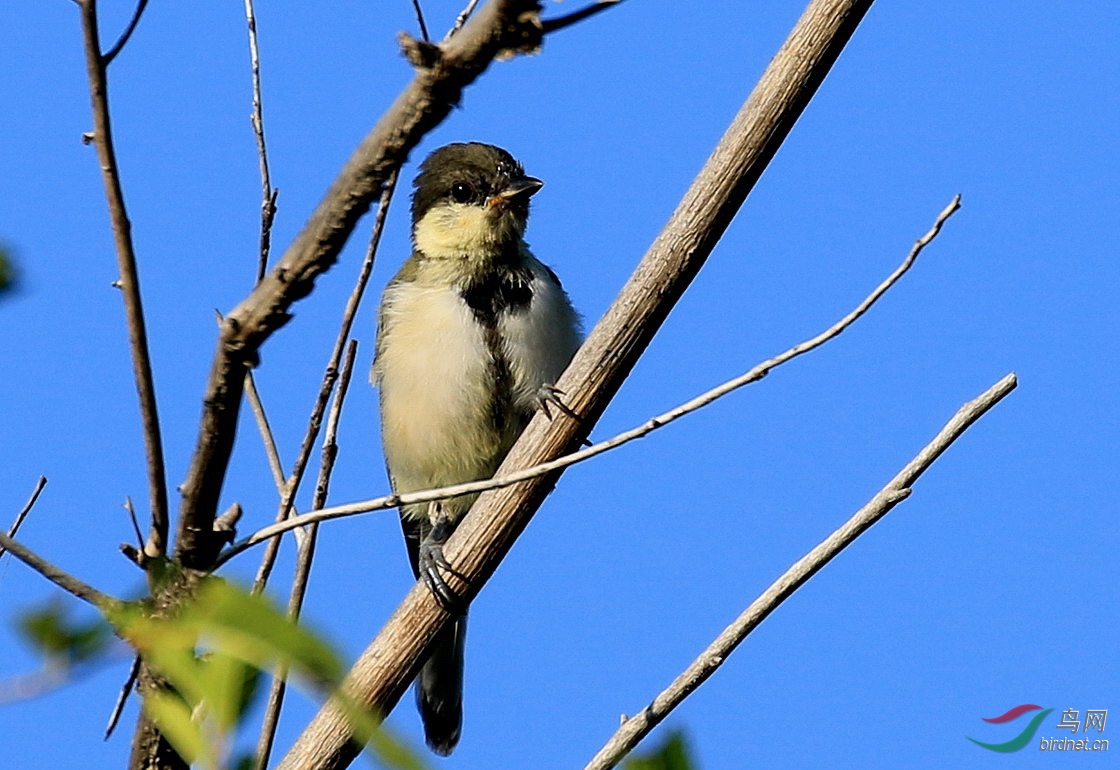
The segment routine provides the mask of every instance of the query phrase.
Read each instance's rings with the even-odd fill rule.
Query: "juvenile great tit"
[[[524,238],[531,196],[542,187],[506,150],[482,143],[455,143],[436,150],[421,164],[412,195],[412,254],[386,288],[381,301],[372,381],[379,389],[383,449],[392,488],[397,494],[491,477],[538,407],[556,395],[552,386],[569,363],[581,340],[579,318],[555,274],[533,256]],[[455,748],[461,733],[463,657],[466,622],[465,607],[461,616],[437,637],[417,679],[416,695],[429,747],[445,756]],[[400,516],[413,573],[424,580],[446,607],[456,600],[439,571],[447,566],[440,547],[477,497],[471,494],[436,503],[401,506]]]

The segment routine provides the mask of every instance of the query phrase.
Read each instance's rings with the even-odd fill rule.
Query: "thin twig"
[[[246,373],[245,387],[247,399],[249,403],[265,448],[269,465],[278,494],[284,497],[287,480],[286,480],[276,441],[252,372],[251,370]],[[293,502],[288,509],[290,516],[299,516],[297,508]],[[302,529],[297,527],[294,531],[297,542],[300,540]],[[269,544],[268,549],[279,549],[279,540]],[[275,551],[272,556],[263,558],[275,558]]]
[[[430,43],[430,40],[422,9],[419,0],[412,0],[412,3],[418,23],[422,38],[425,43]]]
[[[357,341],[351,340],[347,348],[337,389],[328,416],[321,456],[321,464],[312,505],[321,508],[326,502],[330,479],[337,454],[336,435],[342,407],[350,382],[357,349]],[[268,764],[285,695],[287,669],[281,665],[274,674],[262,727],[259,735],[256,759],[258,770],[265,770]],[[315,550],[318,524],[310,524],[307,530],[307,537],[299,544],[295,572],[288,605],[288,618],[294,622],[299,618],[307,587]]]
[[[282,491],[285,480],[282,463],[272,429],[255,383],[255,379],[250,371],[247,375],[245,384],[247,395],[265,448],[270,470],[278,491]]]
[[[96,589],[44,559],[17,541],[4,534],[0,534],[0,547],[67,592],[101,609],[121,604],[119,600]]]
[[[125,306],[133,370],[138,394],[145,441],[150,494],[151,531],[144,552],[150,556],[161,556],[165,554],[168,531],[168,502],[162,441],[141,296],[137,263],[113,144],[108,100],[107,57],[101,57],[95,0],[80,0],[80,6],[94,127],[93,142],[97,148],[111,221],[120,276],[119,283]],[[142,2],[133,19],[137,20],[144,7]]]
[[[233,545],[221,555],[218,564],[223,563],[237,554],[277,534],[299,526],[409,504],[421,503],[510,486],[581,462],[645,436],[687,415],[744,386],[762,379],[775,368],[824,344],[839,335],[863,315],[893,286],[908,272],[926,246],[934,240],[944,224],[960,206],[961,196],[957,195],[937,217],[930,230],[917,240],[901,264],[849,313],[821,333],[794,346],[781,353],[758,364],[746,372],[630,429],[593,445],[550,461],[492,479],[465,483],[429,490],[383,496],[365,501],[315,510],[263,528]]]
[[[133,659],[128,676],[119,693],[113,709],[110,715],[103,740],[108,740],[114,732],[129,696],[133,690],[141,668],[141,657],[137,654]]]
[[[7,535],[10,539],[15,537],[27,516],[37,501],[47,482],[46,476],[41,475],[38,479],[35,487],[30,497],[23,507],[18,513],[8,531]],[[5,553],[5,549],[0,545],[0,558]]]
[[[835,556],[878,521],[897,504],[908,497],[914,483],[931,464],[976,421],[1017,386],[1016,374],[1010,373],[975,399],[964,404],[935,437],[884,487],[864,506],[827,538],[794,564],[713,641],[704,652],[640,713],[624,722],[584,770],[605,770],[612,768],[679,704],[713,674],[745,637],[786,599]]]
[[[121,543],[119,547],[122,553],[131,561],[143,570],[146,566],[149,558],[144,550],[145,546],[144,538],[130,496],[126,496],[124,507],[128,515],[136,537],[137,545],[134,546],[128,543]]]
[[[329,359],[303,440],[292,471],[285,485],[275,522],[279,524],[290,518],[292,504],[320,429],[322,419],[330,394],[338,375],[338,369],[344,347],[352,329],[353,321],[369,280],[388,209],[397,180],[398,172],[393,172],[385,184],[374,223],[368,248],[353,289],[344,308],[339,331]],[[255,592],[263,591],[274,564],[280,540],[276,538],[270,545],[258,569],[253,588]]]
[[[102,57],[103,61],[103,66],[107,68],[125,46],[135,30],[144,11],[148,3],[148,0],[139,0],[132,17],[126,28],[111,49]]]
[[[468,3],[456,18],[453,28],[445,35],[448,39],[460,30],[473,12],[479,1],[480,0],[469,0]]]
[[[136,513],[130,496],[126,496],[124,506],[135,533],[137,540],[138,548],[142,549],[144,545],[144,540]]]
[[[554,32],[576,23],[619,4],[623,0],[602,0],[582,9],[563,16],[541,21],[542,29],[545,34]]]
[[[276,211],[276,199],[278,191],[274,191],[271,186],[269,165],[264,131],[258,38],[253,0],[244,0],[251,64],[252,96],[252,107],[251,120],[257,147],[262,191],[258,265],[256,281],[259,282],[266,274],[271,240],[271,230]]]

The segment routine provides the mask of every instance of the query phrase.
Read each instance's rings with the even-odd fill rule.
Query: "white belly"
[[[391,287],[386,294],[387,310],[375,372],[380,390],[383,441],[388,468],[397,492],[411,491],[484,478],[492,473],[498,448],[488,411],[480,406],[490,403],[491,374],[489,368],[490,357],[480,328],[460,295],[451,288],[430,288],[407,282]]]
[[[533,295],[529,306],[498,316],[497,330],[501,356],[509,373],[504,382],[512,392],[499,401],[510,411],[497,422],[493,410],[497,377],[493,351],[488,347],[485,330],[456,288],[413,282],[393,283],[387,288],[383,301],[379,346],[373,374],[380,391],[383,448],[395,492],[414,491],[491,477],[534,409],[541,384],[555,382],[571,358],[579,343],[578,320],[566,295],[536,260],[531,261]],[[453,519],[464,514],[474,497],[446,501],[445,508]],[[404,509],[407,517],[424,516],[426,507]]]

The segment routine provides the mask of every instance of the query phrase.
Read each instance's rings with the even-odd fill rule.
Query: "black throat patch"
[[[527,309],[532,300],[531,272],[507,269],[488,272],[460,290],[460,294],[480,324],[488,328],[496,327],[498,316],[503,313],[514,313]]]

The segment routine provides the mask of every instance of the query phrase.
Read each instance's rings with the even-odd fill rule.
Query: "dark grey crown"
[[[502,148],[482,143],[472,142],[450,144],[433,151],[420,166],[420,172],[415,179],[412,200],[412,217],[414,222],[418,222],[432,206],[444,200],[481,205],[492,195],[508,186],[511,181],[525,177],[521,164]],[[527,202],[523,215],[527,215]]]

